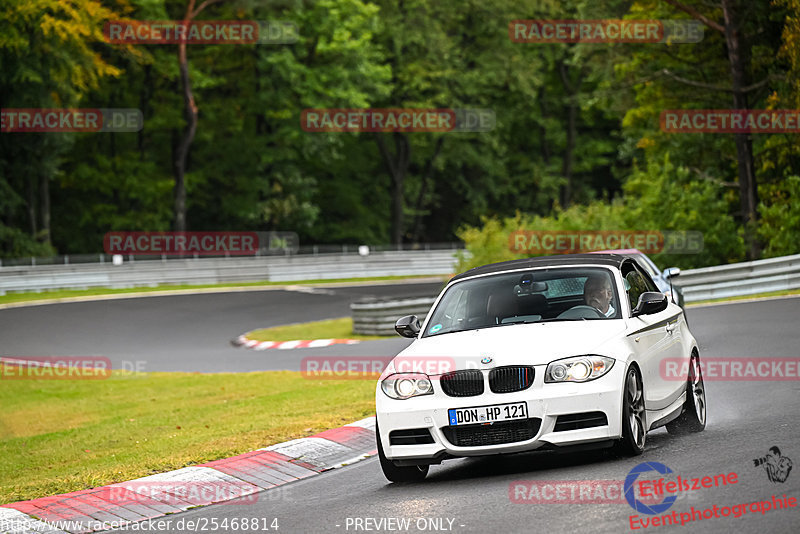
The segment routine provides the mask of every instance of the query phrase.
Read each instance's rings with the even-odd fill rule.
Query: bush
[[[760,204],[759,209],[761,217],[758,233],[765,245],[763,257],[772,257],[790,255],[800,253],[800,176],[791,176],[778,185],[766,186],[760,191],[762,199],[768,200]]]
[[[465,242],[467,253],[460,256],[459,267],[461,271],[484,264],[526,257],[528,254],[515,254],[509,241],[511,233],[518,230],[557,231],[701,231],[705,241],[702,251],[696,254],[651,254],[652,259],[659,265],[673,265],[685,268],[722,264],[738,261],[744,259],[744,242],[739,228],[729,212],[736,199],[726,196],[721,186],[702,179],[693,179],[688,169],[671,165],[668,154],[662,163],[650,162],[645,170],[636,168],[623,187],[623,197],[610,202],[594,201],[586,205],[575,205],[565,210],[556,208],[551,216],[544,216],[520,214],[503,220],[484,218],[482,227],[463,227],[457,235]]]

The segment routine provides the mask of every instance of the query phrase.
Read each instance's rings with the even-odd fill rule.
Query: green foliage
[[[760,193],[763,201],[759,208],[762,218],[759,233],[766,244],[764,257],[773,257],[800,253],[800,176],[790,176],[782,184],[764,187]]]
[[[490,132],[380,134],[392,150],[407,142],[408,164],[402,195],[402,239],[429,242],[466,239],[474,256],[470,264],[509,258],[502,233],[521,226],[542,229],[624,229],[699,230],[705,234],[703,253],[655,259],[688,267],[743,259],[734,139],[729,135],[663,133],[658,118],[664,108],[730,108],[730,68],[723,34],[706,26],[701,44],[518,44],[509,39],[508,22],[517,19],[689,19],[689,15],[659,0],[499,0],[490,4],[477,0],[325,0],[268,3],[244,1],[211,3],[199,17],[205,20],[286,20],[299,26],[299,42],[286,45],[190,45],[186,52],[200,120],[186,172],[188,227],[192,230],[278,230],[298,232],[302,243],[387,243],[391,237],[392,182],[373,133],[314,133],[301,130],[300,115],[307,108],[415,107],[492,109],[498,121]],[[140,133],[0,134],[0,257],[51,253],[50,242],[61,253],[98,252],[108,230],[169,230],[172,218],[173,150],[185,127],[176,45],[110,45],[102,41],[102,26],[108,19],[161,20],[183,17],[187,0],[0,0],[0,105],[4,107],[125,107],[142,109],[146,125]],[[731,0],[740,14],[751,107],[795,109],[800,101],[800,2],[793,0],[753,3]],[[800,151],[794,134],[753,135],[754,158],[763,202],[759,231],[769,256],[793,250],[796,196],[793,176],[800,174]],[[722,11],[702,0],[683,2],[719,22]]]
[[[692,180],[689,169],[674,166],[667,155],[660,165],[651,159],[646,170],[635,169],[629,180],[624,184],[624,196],[611,202],[593,201],[586,205],[575,205],[565,210],[557,209],[552,216],[525,216],[520,214],[503,220],[485,219],[482,227],[463,227],[458,236],[465,242],[468,253],[461,256],[459,266],[460,271],[483,264],[524,257],[515,254],[509,241],[511,233],[516,230],[557,231],[700,231],[704,238],[703,250],[696,254],[651,254],[652,259],[659,265],[674,265],[686,268],[726,263],[743,260],[744,245],[736,224],[729,214],[729,204],[720,193],[720,186],[704,181]],[[685,205],[689,209],[675,210],[677,204]]]

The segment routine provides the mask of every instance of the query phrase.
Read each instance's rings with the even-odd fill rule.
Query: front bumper
[[[376,397],[377,421],[384,452],[387,458],[395,460],[435,460],[449,456],[460,457],[510,453],[534,450],[547,445],[568,446],[609,440],[621,437],[622,386],[626,363],[617,361],[611,370],[601,378],[583,383],[543,383],[546,365],[534,366],[535,374],[532,386],[525,390],[512,393],[493,393],[487,387],[482,395],[467,397],[451,397],[444,394],[437,380],[433,379],[434,394],[402,400],[388,398],[378,386]],[[448,440],[444,430],[449,426],[448,409],[511,403],[526,401],[528,417],[540,419],[540,425],[531,439],[509,443],[475,446],[458,446]],[[557,416],[598,411],[606,415],[609,424],[589,428],[555,431]],[[406,445],[391,445],[389,434],[395,430],[428,428],[434,443]],[[485,369],[484,380],[489,370]]]

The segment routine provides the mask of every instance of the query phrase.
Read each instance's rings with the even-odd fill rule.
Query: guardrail
[[[82,289],[94,287],[125,288],[154,286],[172,284],[212,284],[225,282],[327,280],[348,278],[425,275],[444,275],[453,273],[456,266],[456,248],[440,250],[398,251],[375,252],[365,256],[357,254],[332,254],[194,259],[155,260],[124,262],[121,266],[109,263],[0,267],[0,296],[6,292],[39,291],[55,289]]]
[[[353,330],[355,334],[370,335],[395,335],[394,325],[398,318],[408,315],[415,315],[423,322],[435,300],[433,297],[417,297],[397,299],[364,299],[350,304],[353,321]]]
[[[800,288],[800,255],[787,256],[726,265],[687,270],[674,279],[674,284],[680,287],[687,303],[710,299],[749,295],[766,292],[796,289]]]

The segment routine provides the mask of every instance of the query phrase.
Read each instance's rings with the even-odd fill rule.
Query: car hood
[[[621,320],[571,321],[511,325],[444,334],[418,339],[396,357],[396,362],[412,360],[416,362],[427,359],[436,360],[449,369],[486,368],[507,365],[543,365],[560,358],[589,354],[613,355],[602,353],[605,345],[625,332],[625,322]],[[492,358],[489,363],[480,363],[483,358]]]

